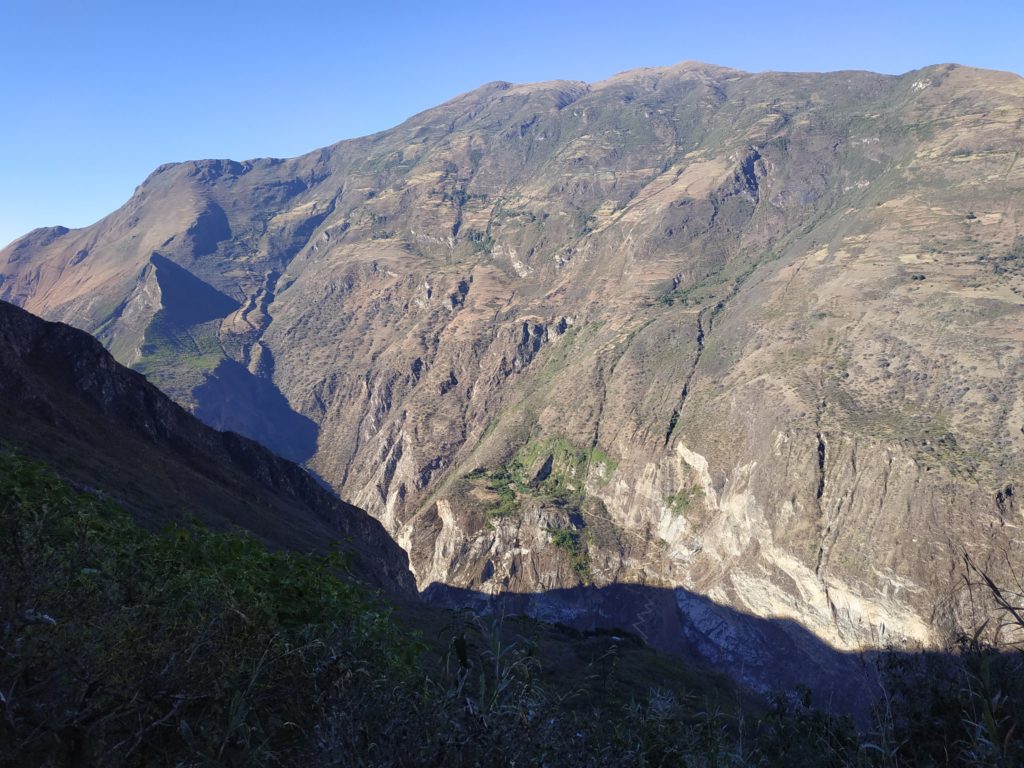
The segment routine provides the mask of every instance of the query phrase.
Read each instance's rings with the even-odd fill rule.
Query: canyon
[[[808,651],[804,630],[839,651],[942,647],[987,615],[963,577],[965,551],[998,579],[1020,561],[1022,513],[1016,500],[1024,459],[1024,159],[1024,80],[1015,75],[942,64],[902,75],[750,73],[690,62],[666,68],[632,70],[602,82],[490,83],[375,135],[342,142],[294,159],[208,160],[161,165],[121,208],[90,227],[37,229],[0,251],[0,299],[86,331],[208,425],[240,433],[303,465],[346,500],[368,511],[405,550],[419,590],[443,605],[513,602],[518,610],[563,623],[624,628],[662,648],[689,643],[765,691],[785,664],[795,680],[836,677],[833,660]],[[778,620],[792,647],[753,638],[739,615]],[[651,588],[619,593],[612,584]]]

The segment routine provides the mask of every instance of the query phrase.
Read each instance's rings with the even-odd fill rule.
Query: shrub
[[[353,583],[338,577],[347,564],[338,554],[319,556],[271,552],[248,535],[211,533],[197,526],[153,533],[136,526],[127,514],[102,498],[74,491],[45,467],[0,450],[0,535],[12,556],[0,558],[0,689],[5,718],[1,718],[0,761],[27,765],[160,764],[168,760],[253,765],[269,764],[307,744],[318,724],[359,686],[365,673],[402,677],[411,667],[415,646],[400,639],[388,611]]]

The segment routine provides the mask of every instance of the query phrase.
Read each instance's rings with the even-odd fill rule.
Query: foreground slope
[[[1024,81],[1015,75],[942,65],[895,77],[857,72],[753,75],[703,64],[628,72],[601,83],[488,84],[384,132],[288,160],[198,161],[158,168],[120,210],[85,230],[37,229],[0,253],[0,297],[87,330],[209,423],[241,431],[308,466],[379,519],[406,549],[421,589],[436,583],[483,592],[535,593],[585,582],[679,587],[677,606],[723,654],[743,654],[744,642],[687,595],[697,592],[751,614],[793,619],[841,649],[898,642],[941,644],[950,630],[973,623],[957,570],[963,548],[987,563],[1020,544],[1021,511],[1014,496],[1024,463],[1022,190],[1024,186]],[[618,604],[613,620],[649,635],[659,626],[662,605]],[[592,609],[566,601],[534,600],[532,609],[569,621]]]
[[[92,337],[68,326],[45,322],[5,302],[0,302],[0,441],[51,461],[66,477],[119,501],[151,527],[196,519],[213,528],[239,527],[248,529],[272,545],[307,551],[319,549],[336,540],[354,556],[354,572],[371,584],[398,595],[412,592],[406,558],[378,523],[361,510],[337,499],[301,468],[279,458],[249,439],[206,427],[137,374],[120,366]]]

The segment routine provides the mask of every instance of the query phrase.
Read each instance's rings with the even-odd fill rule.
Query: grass
[[[565,553],[569,561],[571,569],[583,584],[592,584],[592,576],[589,555],[583,542],[581,533],[575,529],[551,527],[547,529],[551,539],[551,543],[557,548]]]
[[[44,466],[0,450],[0,532],[20,553],[0,564],[0,616],[6,642],[0,661],[0,687],[5,693],[4,739],[0,740],[0,763],[7,765],[118,765],[171,764],[272,765],[297,758],[295,732],[312,732],[342,692],[322,672],[327,666],[379,666],[378,674],[400,680],[409,671],[417,649],[400,635],[387,609],[345,577],[345,558],[270,551],[246,533],[215,534],[194,526],[155,533],[139,528],[125,512],[100,496],[75,491]]]
[[[885,408],[875,402],[869,407],[845,387],[838,383],[832,383],[826,390],[825,398],[836,411],[845,428],[880,440],[897,439],[912,450],[916,458],[924,467],[933,469],[944,468],[958,475],[978,481],[988,482],[994,479],[992,475],[993,454],[960,444],[956,436],[959,431],[948,414],[939,408],[929,408],[924,404],[917,406],[907,403],[901,409]],[[836,368],[841,370],[846,366],[840,361]]]
[[[156,376],[162,380],[174,381],[182,369],[194,372],[212,371],[226,357],[219,340],[219,320],[184,328],[171,321],[163,309],[153,318],[146,330],[143,343],[140,348],[141,356],[134,367],[146,376]]]
[[[466,241],[470,243],[473,253],[480,254],[490,255],[493,249],[494,244],[494,240],[492,236],[486,232],[469,228],[462,233]]]
[[[586,483],[591,480],[601,484],[607,483],[617,468],[618,461],[598,447],[582,448],[559,436],[552,436],[542,439],[530,439],[515,452],[512,457],[495,469],[478,468],[466,476],[467,480],[483,484],[498,499],[483,511],[489,519],[506,517],[515,513],[519,508],[523,498],[548,499],[579,505],[587,498]],[[545,469],[548,473],[542,478]]]
[[[693,504],[699,501],[703,501],[705,495],[703,488],[694,486],[695,487],[686,488],[668,496],[664,497],[664,502],[674,516],[681,516],[687,513]]]

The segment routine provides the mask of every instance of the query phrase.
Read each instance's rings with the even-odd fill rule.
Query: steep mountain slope
[[[793,619],[840,649],[901,642],[939,644],[953,627],[973,623],[957,572],[961,547],[985,560],[1020,545],[1021,513],[1014,495],[1024,462],[1022,193],[1024,178],[1024,81],[1014,75],[943,65],[895,77],[856,72],[754,75],[700,64],[628,72],[601,83],[490,84],[414,117],[394,129],[288,160],[190,162],[158,168],[123,208],[89,228],[36,230],[0,253],[0,297],[83,328],[209,423],[236,429],[301,462],[380,519],[408,552],[418,583],[531,594],[585,582],[683,587],[758,616]],[[710,642],[743,654],[743,643],[680,589],[676,607],[701,625]],[[664,605],[616,604],[615,619],[646,634],[658,625]],[[534,607],[568,620],[591,607],[536,599]]]
[[[207,428],[138,375],[120,366],[92,337],[68,326],[45,322],[5,302],[0,302],[0,440],[48,460],[69,478],[113,497],[151,527],[194,518],[216,529],[241,525],[273,545],[311,551],[337,540],[352,554],[354,574],[394,595],[411,596],[413,584],[405,556],[376,521],[360,510],[335,498],[302,469],[274,455],[249,439]]]

